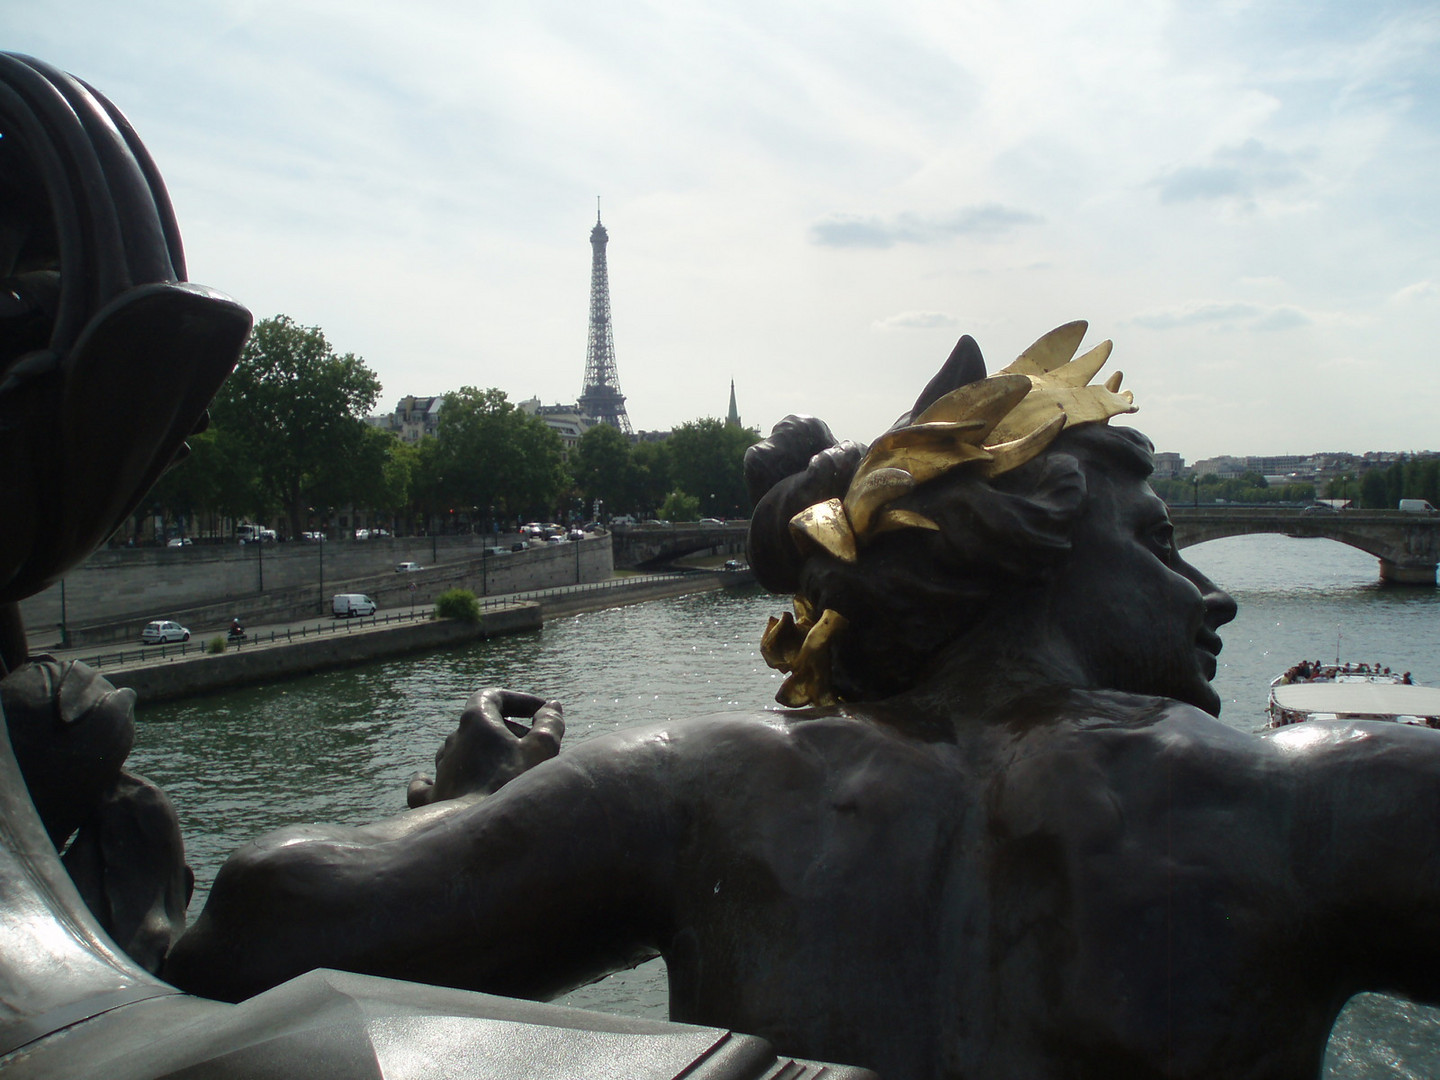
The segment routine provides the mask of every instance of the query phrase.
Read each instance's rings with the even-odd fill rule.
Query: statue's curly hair
[[[973,469],[956,469],[922,486],[893,504],[931,518],[939,530],[904,528],[873,537],[850,564],[816,547],[799,548],[788,525],[792,516],[818,501],[843,497],[863,453],[863,446],[838,443],[824,423],[814,418],[790,416],[746,455],[746,474],[755,506],[749,538],[749,560],[758,581],[771,592],[803,596],[817,613],[829,608],[845,616],[850,625],[832,641],[832,686],[843,700],[875,700],[912,687],[940,650],[986,622],[995,606],[1013,602],[1018,591],[1040,588],[1069,555],[1073,528],[1085,503],[1088,471],[1099,466],[1143,478],[1153,471],[1153,445],[1133,429],[1092,425],[1064,432],[1045,452],[1023,465],[992,480]]]

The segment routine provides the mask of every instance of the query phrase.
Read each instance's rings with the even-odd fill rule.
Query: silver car
[[[184,642],[190,639],[190,631],[177,622],[166,620],[158,620],[147,623],[142,632],[142,644],[161,644],[171,642]]]

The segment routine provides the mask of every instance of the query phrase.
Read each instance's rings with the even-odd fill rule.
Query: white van
[[[1414,513],[1433,513],[1437,512],[1436,508],[1426,500],[1410,498],[1399,500],[1398,509],[1403,512]]]
[[[332,597],[332,612],[335,617],[361,617],[373,615],[378,607],[374,601],[365,594],[337,594]]]

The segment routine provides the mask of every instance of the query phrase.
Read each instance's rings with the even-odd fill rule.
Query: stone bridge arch
[[[630,569],[659,565],[698,552],[744,556],[749,525],[748,521],[733,521],[720,524],[681,523],[670,525],[613,526],[614,566]]]
[[[1390,583],[1436,585],[1436,566],[1440,558],[1440,514],[1415,514],[1398,511],[1314,511],[1310,509],[1235,507],[1170,507],[1177,545],[1182,548],[1214,539],[1260,533],[1278,534],[1298,538],[1323,538],[1338,541],[1377,557],[1381,579]]]

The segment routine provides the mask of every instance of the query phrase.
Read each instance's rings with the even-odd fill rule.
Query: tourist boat
[[[1440,729],[1440,688],[1414,685],[1408,672],[1402,674],[1375,664],[1317,664],[1306,661],[1294,666],[1271,682],[1268,707],[1268,727],[1275,728],[1309,720],[1382,720]]]

